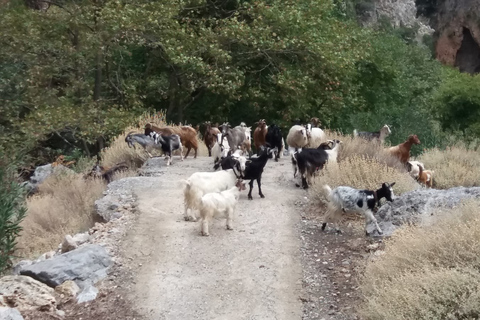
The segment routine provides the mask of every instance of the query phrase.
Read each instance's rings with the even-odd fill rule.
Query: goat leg
[[[209,236],[209,232],[208,219],[206,218],[205,217],[202,221],[202,235],[205,236]]]
[[[379,234],[382,234],[383,232],[380,228],[378,224],[377,220],[374,216],[372,211],[371,210],[367,210],[365,213],[366,220],[365,227],[366,233],[368,236],[367,226],[369,221],[370,221],[374,222],[377,230]]]
[[[262,193],[261,186],[261,175],[260,175],[257,180],[257,182],[259,190],[259,194],[261,198],[265,198],[264,194]]]
[[[254,179],[250,180],[249,185],[250,185],[250,189],[248,194],[248,198],[249,200],[253,200],[251,193],[252,193],[254,180],[252,180]]]
[[[226,216],[227,217],[226,222],[226,229],[229,230],[233,230],[232,223],[233,214],[232,210],[228,210]]]
[[[191,149],[191,147],[187,147],[187,151],[184,157],[185,158],[187,158]]]

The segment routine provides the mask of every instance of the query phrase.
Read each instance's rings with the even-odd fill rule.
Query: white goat
[[[410,176],[415,179],[418,178],[420,171],[420,167],[421,165],[423,169],[425,167],[424,164],[418,161],[409,161],[407,162],[407,166]]]
[[[241,157],[234,161],[237,161],[233,169],[211,172],[197,172],[191,175],[185,182],[184,196],[185,206],[184,217],[186,221],[191,220],[196,222],[196,215],[192,214],[192,210],[199,209],[201,197],[207,193],[224,191],[235,186],[237,181],[242,178],[245,168],[245,157]]]
[[[328,163],[337,163],[338,151],[339,153],[340,146],[342,143],[342,141],[338,140],[327,140],[332,143],[333,147],[332,149],[326,149],[325,151],[327,152],[328,156]]]
[[[223,138],[223,144],[222,141],[222,133],[218,133],[217,136],[217,140],[213,147],[212,148],[212,156],[214,163],[214,165],[218,164],[221,160],[223,158],[227,157],[230,150],[230,147],[228,141],[226,137]]]
[[[307,131],[305,127],[300,125],[295,125],[291,127],[287,136],[286,142],[289,147],[289,153],[291,154],[296,151],[302,151],[300,150],[308,144],[308,142]]]
[[[326,135],[322,129],[318,128],[311,128],[310,131],[308,142],[308,147],[311,148],[317,148],[322,142],[326,141]]]
[[[236,186],[224,191],[220,192],[208,193],[203,196],[200,201],[200,216],[202,219],[202,223],[201,232],[203,236],[209,236],[209,221],[216,216],[224,215],[226,219],[226,226],[227,230],[233,230],[232,226],[232,222],[236,204],[237,204],[241,190],[245,190],[245,183],[238,179]]]

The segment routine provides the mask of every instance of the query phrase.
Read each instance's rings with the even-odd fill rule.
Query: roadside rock
[[[65,253],[76,249],[78,246],[77,244],[71,235],[66,235],[62,244],[61,251],[63,253]]]
[[[0,279],[0,306],[5,307],[14,307],[20,311],[28,311],[32,310],[37,311],[56,311],[56,300],[54,296],[54,290],[46,285],[36,280],[29,277],[20,275],[21,276],[6,276]]]
[[[39,185],[52,174],[74,174],[74,171],[62,165],[58,165],[54,167],[50,164],[40,166],[35,169],[34,173],[31,177],[29,181],[25,182],[21,185],[25,187],[29,194],[35,193],[38,189]]]
[[[26,275],[38,280],[52,287],[60,285],[66,281],[71,280],[75,281],[78,286],[82,288],[88,283],[94,283],[104,278],[107,274],[107,272],[113,261],[103,246],[90,244],[64,254],[58,255],[53,258],[23,268],[20,272],[22,275]]]
[[[97,214],[106,222],[120,218],[123,212],[132,208],[135,201],[133,194],[133,186],[135,185],[135,181],[139,177],[131,177],[114,181],[110,183],[104,197],[94,202]]]
[[[73,240],[79,245],[80,245],[89,241],[90,237],[90,236],[87,231],[83,233],[79,233],[73,236]]]
[[[80,291],[80,289],[77,284],[73,281],[71,280],[67,280],[62,284],[56,287],[55,288],[55,293],[57,294],[57,298],[58,304],[63,304],[67,302],[73,298],[75,298]]]
[[[379,225],[383,232],[383,236],[390,236],[394,230],[406,223],[426,224],[439,217],[438,216],[439,209],[452,208],[458,205],[463,199],[476,198],[480,198],[480,187],[473,187],[469,188],[461,187],[457,187],[446,190],[428,189],[417,190],[406,193],[401,196],[396,198],[394,202],[388,202],[379,209],[376,215]],[[373,223],[368,223],[367,230],[371,236],[379,236]]]
[[[82,303],[94,300],[97,296],[98,292],[99,292],[97,288],[91,285],[90,285],[86,287],[85,287],[83,291],[78,295],[77,299],[77,303]]]
[[[21,270],[25,267],[33,264],[33,261],[29,260],[21,260],[21,261],[14,265],[13,270],[13,274],[15,275],[19,275]]]
[[[0,320],[22,320],[24,319],[18,310],[14,308],[2,307],[0,307]]]

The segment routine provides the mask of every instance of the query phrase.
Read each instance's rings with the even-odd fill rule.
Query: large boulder
[[[112,260],[104,247],[98,245],[90,244],[74,250],[34,264],[23,268],[20,272],[23,275],[27,275],[44,283],[53,288],[63,283],[68,280],[73,280],[82,289],[87,286],[92,284],[106,277],[108,270],[112,264]]]
[[[25,311],[56,311],[56,300],[54,296],[54,290],[46,285],[38,281],[26,276],[18,275],[20,276],[6,276],[0,279],[0,306],[5,307],[13,307],[22,312]]]
[[[447,208],[452,208],[458,205],[463,199],[480,198],[480,187],[473,187],[469,188],[463,187],[458,187],[445,190],[429,189],[417,190],[406,193],[401,196],[396,198],[394,202],[388,202],[380,208],[375,215],[383,232],[383,236],[390,236],[394,230],[407,223],[421,224],[430,223],[437,218],[442,209]],[[367,230],[371,236],[378,236],[374,223],[368,223]]]
[[[24,320],[24,319],[18,310],[14,308],[4,307],[0,307],[0,320]]]
[[[53,174],[74,174],[74,171],[62,165],[58,165],[54,167],[50,164],[40,166],[36,168],[33,175],[31,176],[29,181],[22,183],[22,185],[27,191],[30,194],[37,192],[39,185],[46,179]]]

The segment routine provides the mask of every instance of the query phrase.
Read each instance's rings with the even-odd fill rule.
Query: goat
[[[208,150],[208,157],[212,156],[212,152],[211,151],[217,140],[217,136],[220,132],[221,131],[217,128],[212,126],[210,122],[208,121],[209,122],[205,122],[206,127],[203,139]]]
[[[300,125],[295,125],[291,127],[287,136],[286,142],[288,146],[290,154],[291,154],[295,151],[299,151],[308,144],[308,140],[307,131],[305,127]]]
[[[131,149],[132,147],[136,149],[135,145],[136,143],[140,145],[144,148],[144,151],[148,154],[151,159],[153,156],[147,149],[147,147],[151,147],[159,149],[161,149],[161,146],[157,145],[156,145],[154,140],[150,135],[138,134],[133,134],[133,132],[131,132],[126,135],[125,141]]]
[[[211,172],[197,172],[191,175],[185,182],[184,196],[185,206],[184,217],[186,221],[191,220],[196,222],[196,216],[191,213],[192,210],[199,209],[201,197],[207,193],[224,191],[235,186],[238,180],[242,179],[245,169],[245,163],[241,163],[238,159],[233,169]]]
[[[260,148],[261,146],[265,146],[266,142],[267,127],[265,119],[260,119],[258,122],[257,127],[254,132],[254,142],[256,150],[258,156],[260,153]]]
[[[241,122],[239,126],[239,127],[246,128],[247,128],[247,126],[245,122]],[[251,128],[250,126],[249,128]]]
[[[417,179],[419,175],[420,170],[420,166],[422,166],[424,169],[424,164],[418,161],[408,161],[406,164],[407,170],[412,178]]]
[[[230,152],[230,147],[226,137],[223,137],[223,142],[222,139],[222,134],[220,133],[218,134],[217,135],[217,140],[212,149],[212,155],[214,162],[214,167],[215,171],[219,167],[220,163],[223,158],[227,157]]]
[[[319,128],[321,124],[320,119],[316,117],[312,117],[310,120],[310,122],[313,128]]]
[[[292,159],[292,165],[294,169],[294,177],[296,176],[297,168],[301,175],[302,187],[306,190],[311,183],[311,179],[317,170],[322,170],[327,162],[332,158],[332,162],[336,162],[336,159],[341,141],[337,140],[333,140],[326,143],[322,143],[317,149],[306,148],[298,152],[296,152],[291,155]],[[300,187],[300,184],[296,183],[296,187]],[[329,150],[331,144],[333,148]]]
[[[280,156],[283,151],[283,140],[280,128],[274,124],[273,123],[270,127],[269,125],[265,138],[266,146],[270,148],[276,148],[277,151],[274,152],[275,156],[275,161],[277,161],[277,163]]]
[[[238,160],[239,162],[239,158],[243,158],[245,160],[240,160],[246,163],[246,156],[245,158],[244,153],[242,150],[238,149],[234,153],[222,158],[214,167],[214,170],[217,170],[220,166],[223,170],[232,169],[235,165]]]
[[[319,128],[313,127],[314,128],[309,128],[308,144],[307,146],[311,148],[317,148],[320,144],[326,140],[326,135],[323,130]]]
[[[359,132],[355,129],[353,133],[355,137],[359,137],[369,141],[377,140],[382,144],[383,144],[386,137],[391,134],[391,131],[388,125],[385,124],[378,132]]]
[[[252,193],[254,180],[256,180],[258,185],[260,198],[264,198],[265,197],[261,189],[261,177],[265,166],[268,160],[269,155],[274,152],[276,148],[271,149],[267,147],[265,148],[261,147],[261,155],[257,158],[250,158],[246,165],[245,171],[243,175],[243,180],[250,180],[250,189],[248,195],[248,199],[251,200],[253,199],[251,193]]]
[[[108,183],[112,182],[113,176],[113,175],[117,172],[128,170],[128,166],[126,162],[122,162],[115,165],[111,167],[101,166],[99,160],[97,160],[96,164],[95,164],[90,172],[85,176],[88,177],[93,177],[100,178],[104,180]]]
[[[171,163],[173,151],[180,150],[181,161],[185,160],[184,159],[183,154],[183,148],[180,136],[176,134],[173,134],[169,136],[165,136],[158,133],[151,131],[150,135],[154,140],[156,145],[160,145],[162,150],[166,156],[167,162],[168,167]]]
[[[244,153],[248,153],[250,156],[252,152],[251,145],[251,127],[244,127],[244,130],[246,138],[242,144],[241,145],[241,149],[242,149]]]
[[[150,124],[146,124],[145,129],[145,135],[149,136],[152,131],[156,132],[165,136],[168,136],[173,134],[177,134],[180,136],[182,145],[188,149],[184,157],[187,158],[191,149],[193,148],[195,152],[194,157],[195,158],[197,157],[198,145],[197,136],[197,132],[193,127],[189,126],[179,126],[157,127]]]
[[[424,185],[428,188],[432,188],[433,184],[433,177],[434,171],[428,170],[424,170],[424,169],[423,165],[418,165],[419,169],[418,182],[422,183]]]
[[[353,213],[357,212],[363,214],[366,220],[365,227],[366,233],[368,236],[367,225],[369,221],[374,222],[377,230],[381,235],[382,233],[377,221],[373,214],[373,210],[380,199],[385,197],[388,201],[393,202],[395,197],[392,187],[396,184],[394,182],[390,184],[386,183],[383,183],[381,188],[374,191],[370,190],[360,190],[345,186],[338,187],[332,190],[327,184],[323,186],[329,201],[328,209],[322,228],[324,231],[328,221],[335,224],[337,232],[340,232],[336,222],[343,213]]]
[[[410,135],[406,141],[396,146],[388,148],[387,151],[391,154],[399,159],[402,164],[406,164],[408,161],[410,157],[410,151],[413,144],[417,144],[416,145],[420,144],[420,141],[417,136],[412,134],[413,135]]]
[[[225,215],[226,221],[226,230],[233,230],[232,225],[232,221],[236,205],[240,195],[240,191],[245,190],[245,184],[240,180],[238,180],[235,186],[227,190],[219,192],[209,193],[203,195],[200,201],[200,216],[202,219],[202,225],[201,232],[203,236],[209,236],[209,221],[216,216]]]
[[[232,129],[228,121],[221,126],[222,139],[222,141],[225,136],[227,138],[229,145],[232,150],[235,150],[242,145],[246,138],[245,135],[243,128],[237,127],[233,128]]]

